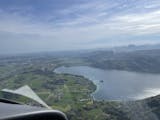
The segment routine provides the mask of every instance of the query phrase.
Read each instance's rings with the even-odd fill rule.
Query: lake
[[[76,75],[80,75],[85,77],[94,82],[94,83],[97,87],[97,90],[92,94],[95,100],[137,100],[142,99],[160,94],[160,74],[155,74],[141,73],[124,71],[116,70],[104,70],[96,68],[85,66],[74,66],[72,67],[60,67],[54,70],[56,71],[53,72],[60,73],[66,73]]]

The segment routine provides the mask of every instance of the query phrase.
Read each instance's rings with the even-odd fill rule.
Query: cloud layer
[[[124,45],[136,43],[137,44],[156,43],[160,42],[159,38],[160,28],[160,4],[159,0],[154,0],[150,1],[146,0],[104,0],[96,1],[98,0],[80,0],[78,3],[73,0],[47,0],[44,2],[37,0],[34,1],[30,0],[13,0],[13,3],[11,3],[7,0],[0,0],[0,53],[4,53],[33,52],[43,51],[66,50],[83,49],[104,47]]]

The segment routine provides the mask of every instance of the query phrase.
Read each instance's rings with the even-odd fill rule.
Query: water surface
[[[140,73],[124,71],[116,70],[104,70],[96,68],[85,66],[75,66],[73,67],[60,67],[55,70],[56,73],[67,73],[76,75],[80,75],[85,77],[94,82],[97,86],[97,90],[92,94],[95,99],[100,100],[128,100],[143,99],[147,97],[154,96],[160,94],[160,74],[154,74]]]

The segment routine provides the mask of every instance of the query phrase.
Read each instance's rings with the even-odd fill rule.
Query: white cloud
[[[160,33],[160,9],[153,10],[149,12],[134,12],[114,11],[118,6],[121,10],[126,8],[126,4],[120,5],[122,4],[115,3],[111,4],[111,2],[101,2],[95,2],[82,4],[78,6],[79,5],[72,6],[66,9],[58,11],[57,14],[64,18],[57,20],[53,20],[47,23],[46,22],[36,21],[32,20],[35,19],[30,15],[25,15],[27,16],[22,15],[18,12],[11,13],[6,11],[0,10],[0,32],[3,33],[3,32],[8,33],[8,36],[10,36],[10,40],[20,40],[24,39],[25,40],[30,39],[29,42],[34,45],[34,42],[30,42],[33,40],[38,39],[39,43],[36,41],[40,47],[38,49],[42,48],[49,49],[58,49],[59,46],[60,50],[63,46],[63,49],[80,48],[84,47],[84,43],[90,43],[90,45],[85,45],[92,48],[97,45],[98,47],[105,46],[105,43],[94,43],[96,40],[105,39],[108,41],[107,46],[111,45],[120,43],[117,36],[125,35],[130,36],[136,35],[155,34]],[[53,15],[52,14],[48,16],[48,19],[52,19]],[[111,43],[110,38],[113,38]],[[22,36],[20,37],[14,37],[16,36]],[[116,42],[113,42],[114,38]],[[14,36],[11,34],[15,34]]]
[[[133,34],[144,34],[159,33],[160,31],[160,10],[155,10],[157,11],[153,11],[149,13],[132,14],[124,15],[113,18],[114,20],[114,22],[117,27],[117,29],[123,30],[127,32],[127,31],[129,32],[133,32]]]

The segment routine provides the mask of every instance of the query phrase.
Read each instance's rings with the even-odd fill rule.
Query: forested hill
[[[88,62],[89,62],[91,66],[103,69],[114,69],[121,70],[134,71],[139,72],[156,73],[160,73],[160,49],[156,49],[154,50],[143,50],[128,52],[122,52],[104,51],[98,51],[90,53],[87,55],[85,55],[84,59]]]

